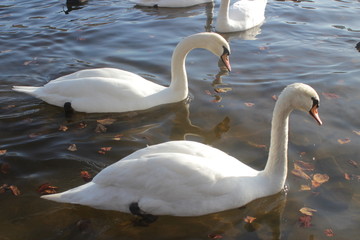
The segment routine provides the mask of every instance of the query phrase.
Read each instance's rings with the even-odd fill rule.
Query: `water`
[[[204,50],[195,50],[188,55],[187,69],[192,100],[189,104],[182,102],[140,113],[122,114],[77,114],[72,122],[67,122],[61,109],[47,104],[37,99],[11,90],[12,85],[29,85],[40,86],[57,77],[82,69],[98,67],[116,67],[137,73],[159,84],[168,85],[170,80],[170,60],[173,49],[183,37],[202,31],[212,31],[219,3],[201,5],[183,9],[166,9],[134,8],[130,2],[123,0],[90,1],[81,8],[65,13],[64,1],[43,1],[3,0],[0,5],[0,54],[1,60],[0,83],[0,150],[7,150],[0,158],[1,167],[0,184],[16,185],[22,193],[17,197],[8,192],[0,194],[0,239],[209,239],[219,237],[226,239],[330,239],[323,231],[332,229],[335,239],[357,239],[359,232],[360,214],[359,169],[352,161],[359,164],[358,153],[360,124],[358,119],[360,56],[355,47],[360,40],[359,1],[269,1],[266,10],[266,21],[259,29],[240,34],[227,34],[232,50],[231,60],[233,71],[227,75],[219,69],[216,57]],[[61,191],[84,183],[79,172],[85,170],[94,175],[106,166],[142,147],[170,140],[185,139],[207,143],[228,153],[258,169],[263,168],[266,160],[272,110],[275,102],[271,96],[279,94],[283,87],[294,82],[303,82],[315,87],[321,98],[320,116],[325,124],[320,127],[303,113],[294,113],[290,120],[288,191],[254,201],[242,208],[200,217],[181,218],[164,216],[149,227],[139,227],[132,224],[133,217],[127,214],[97,210],[86,207],[55,203],[42,200],[36,190],[41,184],[49,182]],[[329,181],[311,191],[300,191],[300,186],[311,183],[292,174],[293,164],[298,159],[315,165],[314,173],[328,174]],[[300,227],[299,218],[302,214],[298,210],[304,206],[316,209],[309,228]],[[106,126],[106,132],[96,133],[97,121],[106,118],[116,119],[114,123]],[[212,130],[227,117],[230,119],[229,128],[219,132]],[[224,87],[232,89],[224,93],[215,93],[214,88]],[[245,216],[257,217],[252,224],[244,223]],[[111,151],[100,155],[101,147],[112,147]],[[76,144],[77,151],[66,150],[72,144]],[[67,126],[67,131],[58,130],[61,125]]]

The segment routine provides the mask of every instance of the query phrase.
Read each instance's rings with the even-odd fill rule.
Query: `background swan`
[[[212,0],[129,0],[139,6],[156,7],[187,7],[196,5],[209,2],[212,2]]]
[[[221,2],[216,21],[216,25],[215,28],[217,32],[229,32],[244,31],[251,28],[261,24],[265,19],[265,11],[267,0],[242,0],[235,2],[230,8],[230,0],[221,0]]]
[[[62,193],[42,196],[42,198],[55,201],[87,205],[95,208],[132,213],[137,215],[144,216],[151,214],[158,215],[197,216],[239,207],[255,199],[277,193],[283,188],[287,174],[288,121],[292,109],[299,109],[310,113],[321,126],[322,123],[318,115],[319,97],[315,90],[306,84],[292,84],[285,88],[277,100],[273,114],[270,149],[267,163],[264,170],[258,171],[223,152],[207,145],[190,141],[171,141],[144,148],[133,153],[104,169],[90,182]]]
[[[169,87],[162,86],[149,81],[136,74],[123,70],[111,68],[105,68],[82,70],[56,79],[51,81],[42,87],[14,86],[13,90],[26,93],[41,99],[50,104],[62,107],[67,103],[68,109],[71,106],[75,111],[91,113],[98,112],[123,112],[139,110],[144,110],[158,105],[177,102],[185,99],[188,95],[188,89],[187,76],[185,66],[185,60],[188,53],[195,48],[204,48],[219,56],[229,71],[231,69],[228,57],[230,53],[230,47],[226,40],[218,34],[214,33],[198,33],[185,38],[179,43],[173,52],[171,66],[171,83]]]

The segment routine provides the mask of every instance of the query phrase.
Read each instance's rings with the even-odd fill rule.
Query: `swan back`
[[[182,7],[187,7],[196,5],[209,2],[212,2],[212,0],[129,0],[139,6],[156,7],[169,7],[173,8]]]

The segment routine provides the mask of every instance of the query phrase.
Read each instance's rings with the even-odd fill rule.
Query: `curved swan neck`
[[[221,1],[218,14],[217,17],[217,22],[216,20],[217,28],[221,29],[223,26],[228,25],[230,21],[229,16],[229,12],[230,0],[221,0]]]
[[[288,132],[289,116],[292,110],[289,106],[288,101],[280,96],[275,106],[273,113],[271,131],[270,149],[267,163],[265,167],[264,172],[267,176],[271,176],[271,178],[276,178],[272,184],[279,183],[278,187],[280,191],[284,185],[287,174],[287,164],[288,136]]]

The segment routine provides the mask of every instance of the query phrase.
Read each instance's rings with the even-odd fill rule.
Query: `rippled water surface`
[[[0,239],[209,239],[213,238],[234,239],[357,239],[359,235],[360,213],[360,194],[359,147],[360,139],[359,106],[360,54],[355,47],[360,40],[360,2],[355,0],[283,1],[269,0],[266,10],[266,22],[259,28],[242,33],[224,35],[229,41],[232,49],[231,60],[233,71],[227,74],[219,68],[217,58],[205,50],[194,50],[187,56],[187,69],[192,100],[136,113],[112,114],[87,114],[77,113],[70,122],[65,119],[62,109],[47,104],[30,96],[12,91],[12,85],[27,85],[40,86],[55,78],[78,70],[99,67],[114,67],[128,70],[162,85],[168,85],[170,81],[170,59],[174,47],[185,36],[204,31],[213,31],[219,2],[182,9],[165,9],[139,8],[124,0],[89,0],[87,4],[77,9],[67,9],[63,1],[55,0],[42,1],[2,0],[0,4],[0,167],[0,186],[4,184],[16,186],[22,194],[15,196],[9,190],[0,194]],[[273,96],[277,96],[286,85],[295,82],[303,82],[315,87],[321,98],[320,115],[325,125],[319,127],[306,114],[295,112],[290,119],[289,170],[287,181],[287,192],[256,200],[242,208],[200,217],[160,217],[158,221],[147,227],[134,226],[131,215],[117,212],[96,210],[91,208],[42,200],[36,189],[45,182],[58,187],[60,192],[84,183],[79,173],[84,170],[95,176],[103,168],[142,147],[171,140],[186,139],[206,143],[220,149],[258,169],[264,168],[269,143],[271,114],[275,103]],[[312,164],[314,169],[306,173],[311,177],[316,173],[329,175],[329,181],[316,188],[303,189],[312,182],[293,175],[294,163],[300,160]],[[303,206],[315,209],[309,227],[304,227],[298,219],[304,215],[299,211]],[[114,121],[99,132],[98,121],[109,118]],[[256,217],[252,224],[243,221],[246,216]],[[68,151],[70,144],[77,145],[77,151]],[[98,153],[104,147],[111,147],[110,151]],[[229,120],[229,130],[225,125],[227,116]],[[228,90],[219,93],[218,88]]]

